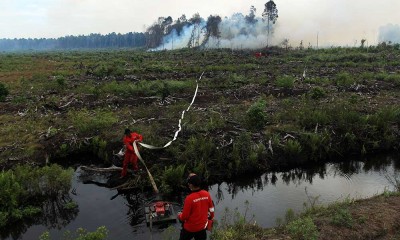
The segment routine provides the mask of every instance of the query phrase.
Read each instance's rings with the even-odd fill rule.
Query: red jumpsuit
[[[134,151],[133,144],[134,141],[142,141],[143,139],[142,135],[139,134],[135,132],[131,132],[129,136],[124,135],[123,142],[125,144],[126,148],[123,164],[123,169],[121,173],[122,177],[126,176],[127,171],[127,167],[129,163],[132,163],[133,167],[133,171],[138,170],[138,166],[137,162],[138,158]]]

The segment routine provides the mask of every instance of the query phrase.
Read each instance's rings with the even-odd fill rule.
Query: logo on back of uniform
[[[202,197],[200,198],[194,199],[193,202],[197,202],[203,200],[208,200],[208,197]]]

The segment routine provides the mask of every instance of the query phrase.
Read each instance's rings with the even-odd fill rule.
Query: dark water
[[[381,193],[386,189],[391,190],[395,187],[388,181],[387,176],[393,176],[400,173],[400,156],[386,155],[368,159],[362,162],[354,161],[338,164],[325,164],[321,166],[304,169],[295,169],[285,172],[272,172],[257,176],[249,176],[232,183],[223,183],[210,186],[209,190],[216,206],[216,219],[220,220],[226,215],[225,208],[235,209],[249,219],[254,219],[261,227],[274,227],[277,218],[283,218],[286,212],[290,208],[297,212],[303,210],[303,204],[316,201],[321,205],[348,198],[365,198]],[[49,231],[53,239],[61,239],[66,230],[74,231],[81,226],[89,231],[94,231],[100,226],[105,226],[109,231],[109,239],[176,239],[180,228],[180,224],[156,227],[150,231],[145,222],[143,205],[151,200],[153,196],[146,196],[142,194],[118,195],[118,191],[92,184],[83,184],[81,177],[82,172],[78,168],[74,178],[73,187],[76,191],[76,195],[70,194],[71,198],[79,204],[79,212],[65,216],[56,216],[57,223],[51,226],[50,222],[30,223],[28,228],[13,229],[13,236],[9,235],[4,239],[37,239],[45,231]],[[174,196],[167,200],[180,203],[183,201],[181,196]],[[104,177],[98,176],[95,180],[99,182],[105,181]],[[2,233],[3,238],[9,233]]]

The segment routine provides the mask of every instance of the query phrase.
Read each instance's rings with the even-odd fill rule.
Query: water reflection
[[[124,199],[125,205],[123,208],[126,213],[126,219],[131,226],[135,226],[144,222],[145,220],[144,211],[145,213],[144,206],[146,203],[146,198],[140,189],[141,188],[135,188],[128,190],[121,190],[117,188],[125,183],[127,179],[119,179],[120,172],[102,172],[82,171],[78,171],[79,173],[77,177],[79,181],[83,184],[92,184],[97,186],[102,187],[116,191],[114,195],[110,197],[110,201],[119,198]]]
[[[41,208],[41,213],[34,218],[29,220],[23,221],[19,221],[15,223],[11,226],[4,228],[0,235],[2,239],[21,239],[25,232],[31,227],[35,225],[41,225],[47,228],[52,229],[62,229],[75,219],[79,212],[78,208],[72,209],[66,209],[65,206],[67,203],[71,202],[72,199],[69,194],[67,195],[62,195],[55,198],[49,199],[44,202]]]
[[[135,226],[144,222],[145,220],[144,211],[145,213],[144,206],[145,200],[141,194],[137,193],[129,193],[124,195],[125,200],[126,198],[128,208],[127,217],[131,226]]]
[[[368,159],[364,159],[364,161],[354,160],[339,163],[329,164],[320,164],[301,168],[297,168],[282,172],[271,172],[255,176],[245,176],[233,182],[226,183],[227,187],[226,191],[233,200],[239,192],[245,191],[253,194],[259,191],[263,191],[264,187],[271,185],[275,186],[278,180],[280,180],[287,185],[299,186],[303,183],[313,184],[314,179],[324,179],[328,176],[337,177],[342,177],[352,182],[352,176],[362,173],[367,173],[371,171],[376,172],[384,172],[393,165],[394,169],[399,170],[400,168],[400,162],[399,157],[385,155],[382,157],[377,156]],[[224,201],[224,192],[221,188],[221,184],[217,184],[216,195],[217,202]]]
[[[64,227],[72,221],[76,217],[79,212],[78,208],[76,209],[68,210],[64,209],[66,204],[72,201],[71,197],[68,195],[62,196],[56,199],[53,199],[46,201],[42,208],[42,212],[44,213],[40,219],[39,217],[39,224],[44,225],[49,228],[55,228],[60,229]]]
[[[362,161],[353,160],[342,163],[332,163],[315,165],[311,167],[290,169],[289,171],[273,171],[260,175],[238,179],[234,182],[222,183],[211,186],[210,191],[215,202],[218,215],[223,215],[225,208],[233,209],[238,208],[246,211],[243,207],[245,202],[249,200],[250,206],[254,208],[252,213],[257,217],[257,222],[266,227],[270,227],[274,226],[276,218],[284,216],[287,209],[291,208],[296,211],[301,211],[304,205],[310,198],[317,199],[319,204],[327,204],[347,197],[356,198],[362,198],[369,197],[382,192],[385,188],[394,189],[393,185],[388,181],[387,176],[393,176],[396,172],[400,172],[400,157],[391,155],[381,157],[367,158]]]

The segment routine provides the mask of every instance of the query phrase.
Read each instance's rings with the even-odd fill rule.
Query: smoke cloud
[[[202,47],[209,48],[231,48],[235,49],[248,48],[260,48],[266,46],[268,36],[267,32],[268,28],[267,22],[263,21],[261,17],[255,17],[253,23],[249,23],[244,15],[240,13],[236,13],[230,17],[225,17],[218,26],[220,37],[210,37]],[[179,37],[175,29],[168,35],[163,38],[163,43],[158,47],[151,50],[169,50],[187,47],[194,29],[195,25],[185,26]],[[206,21],[202,20],[198,27],[200,35],[198,37],[198,42],[201,43],[205,40],[205,35]],[[273,24],[270,22],[270,39],[273,39]]]
[[[389,41],[393,43],[400,43],[400,25],[386,24],[388,25],[383,26],[379,28],[379,37],[378,37],[380,42],[389,42]]]

